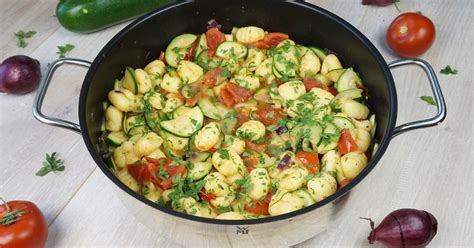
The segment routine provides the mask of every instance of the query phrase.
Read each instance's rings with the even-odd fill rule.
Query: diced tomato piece
[[[127,167],[128,171],[131,175],[138,183],[142,185],[146,182],[149,182],[158,183],[159,181],[156,175],[156,174],[159,170],[158,166],[156,164],[150,163],[140,162],[138,162],[133,164],[129,164]]]
[[[185,177],[187,171],[185,166],[183,165],[179,165],[175,166],[171,165],[166,165],[165,167],[164,165],[164,170],[168,173],[168,177],[157,184],[164,190],[166,190],[172,187],[173,185],[173,178],[177,175],[179,174],[181,178]]]
[[[220,75],[222,70],[223,69],[219,67],[217,68],[213,68],[211,69],[203,76],[202,81],[203,84],[209,87],[213,87],[216,85],[217,79]]]
[[[249,109],[245,108],[239,108],[241,109],[237,109],[237,121],[236,126],[239,127],[244,123],[250,120],[249,116],[250,112]]]
[[[206,38],[208,50],[208,56],[210,57],[214,57],[217,48],[221,43],[225,42],[225,34],[219,31],[219,29],[214,27],[207,30],[206,34]]]
[[[270,204],[264,201],[258,201],[260,202],[256,202],[254,206],[248,205],[248,204],[244,206],[244,210],[248,212],[253,214],[264,215],[269,215],[268,209],[269,205]]]
[[[250,45],[256,47],[254,48],[263,49],[269,49],[271,46],[263,41],[262,39],[261,41],[257,41],[252,43],[250,43]]]
[[[233,97],[235,102],[237,103],[244,102],[252,96],[252,92],[249,90],[236,84],[228,82],[225,86],[229,92]]]
[[[256,112],[259,122],[260,120],[263,124],[268,125],[274,124],[278,123],[278,120],[284,116],[283,111],[280,109],[268,107],[262,107],[264,108],[259,108]]]
[[[362,94],[364,97],[368,97],[369,96],[369,92],[367,87],[364,85],[363,86],[357,85],[357,89],[358,88],[363,90]]]
[[[303,80],[304,85],[307,92],[311,90],[313,88],[323,88],[323,84],[316,80],[311,78],[305,77]]]
[[[289,37],[287,34],[283,33],[275,32],[271,32],[273,33],[267,33],[264,38],[263,41],[263,42],[267,44],[271,47],[276,47],[280,42],[284,40],[289,39]]]
[[[195,56],[195,51],[197,44],[197,38],[193,43],[191,47],[190,47],[188,51],[185,55],[184,60],[193,61]]]
[[[256,162],[254,158],[249,158],[245,160],[245,164],[247,165],[247,168],[249,172],[253,170],[255,167]]]
[[[204,93],[206,88],[202,83],[198,82],[190,85],[190,95],[193,97],[189,98],[186,98],[186,105],[191,107],[195,106],[198,101],[201,97],[204,97]]]
[[[358,147],[350,133],[351,132],[347,129],[343,129],[341,132],[340,137],[338,144],[338,149],[340,154],[343,155],[351,152],[358,151]]]
[[[328,91],[333,95],[336,96],[338,93],[337,89],[335,87],[331,86],[327,87],[327,89],[324,89]]]
[[[208,202],[212,201],[210,200],[215,200],[216,198],[216,196],[215,195],[211,193],[207,193],[203,187],[199,193],[199,195],[203,201]]]
[[[345,179],[343,180],[339,183],[338,190],[342,189],[344,187],[352,181],[349,179]]]
[[[218,98],[226,107],[231,108],[235,103],[234,99],[232,95],[226,87],[222,87],[224,88],[221,88],[220,93]]]
[[[206,151],[210,153],[215,153],[218,149],[213,147],[208,150]]]
[[[307,169],[310,174],[315,174],[318,170],[319,162],[318,157],[318,153],[316,152],[310,152],[300,151],[296,154],[296,158],[300,161],[302,162],[302,163]]]
[[[259,152],[264,152],[266,150],[267,146],[267,144],[257,144],[246,140],[245,143],[246,147],[252,150]]]
[[[165,52],[161,51],[159,56],[159,60],[160,60],[166,65],[167,64],[165,56]]]
[[[147,162],[152,163],[158,165],[160,161],[161,160],[145,156],[144,158]]]

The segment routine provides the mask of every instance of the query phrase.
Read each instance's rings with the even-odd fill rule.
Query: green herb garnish
[[[421,96],[420,99],[431,105],[435,105],[436,107],[436,103],[432,96]]]
[[[65,55],[71,51],[75,48],[75,46],[71,44],[67,44],[63,46],[57,46],[58,50],[57,54],[59,55],[59,58],[65,58]]]
[[[448,64],[446,67],[440,70],[440,73],[443,74],[447,75],[451,74],[455,75],[459,72],[457,71],[459,70],[451,68]]]
[[[224,150],[219,150],[218,152],[220,156],[221,159],[225,159],[229,160],[230,159],[230,155],[228,151],[229,150],[226,150],[222,149]]]
[[[50,172],[60,172],[65,170],[64,161],[56,157],[57,153],[53,151],[52,155],[46,154],[46,160],[42,163],[43,167],[34,175],[43,177],[44,176]]]
[[[30,38],[38,32],[34,31],[31,31],[25,32],[21,30],[13,34],[16,36],[17,40],[17,46],[21,48],[25,48],[27,45],[27,43],[25,41],[26,38]]]

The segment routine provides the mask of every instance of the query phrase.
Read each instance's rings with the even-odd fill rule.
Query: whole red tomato
[[[38,207],[34,203],[27,201],[11,201],[0,205],[0,247],[5,248],[18,248],[22,247],[35,248],[40,248],[44,247],[48,233],[48,227],[45,219]]]
[[[388,44],[393,51],[402,57],[412,58],[420,55],[427,51],[433,43],[435,36],[435,27],[432,21],[428,18],[418,13],[404,13],[395,18],[394,20],[390,25],[386,33],[386,37]]]

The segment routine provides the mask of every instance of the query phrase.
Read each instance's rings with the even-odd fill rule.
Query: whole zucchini
[[[153,10],[175,1],[173,0],[60,0],[56,9],[56,15],[60,24],[70,31],[78,33],[89,33],[94,32],[133,18],[145,13]]]

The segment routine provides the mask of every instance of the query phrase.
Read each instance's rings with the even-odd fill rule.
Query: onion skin
[[[378,241],[389,247],[426,247],[437,233],[437,220],[432,214],[424,210],[408,209],[399,209],[391,213],[384,218],[377,228],[374,228],[374,222],[370,220],[372,230],[368,238],[370,244],[374,244],[374,241]]]
[[[34,90],[39,82],[41,77],[40,63],[35,59],[22,55],[19,55],[10,57],[3,61],[0,65],[0,92],[10,93],[15,94],[25,94],[30,92]]]

